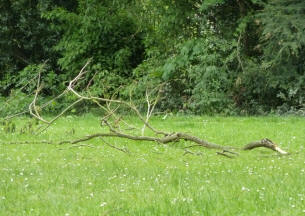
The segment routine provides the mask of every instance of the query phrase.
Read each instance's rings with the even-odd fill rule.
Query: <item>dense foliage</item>
[[[94,94],[108,98],[121,86],[120,96],[124,97],[132,86],[137,98],[141,98],[146,87],[165,82],[164,97],[158,109],[164,110],[197,113],[221,113],[228,114],[239,113],[260,114],[275,111],[285,112],[305,110],[305,2],[301,0],[165,0],[158,1],[146,0],[141,1],[127,0],[120,1],[112,0],[101,1],[93,0],[61,1],[57,0],[39,1],[28,0],[8,1],[0,0],[0,96],[6,97],[16,95],[16,88],[22,88],[20,95],[29,95],[33,92],[38,71],[43,70],[43,78],[45,87],[42,97],[52,96],[65,88],[66,82],[77,73],[87,60],[91,59],[88,76],[81,88],[86,88],[85,82],[94,77],[90,90]]]

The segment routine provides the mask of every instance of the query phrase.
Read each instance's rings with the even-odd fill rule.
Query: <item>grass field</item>
[[[183,147],[192,144],[183,142],[166,145],[144,142],[138,142],[114,138],[106,138],[109,143],[129,150],[129,154],[121,152],[106,145],[99,139],[84,142],[85,145],[10,144],[0,144],[0,215],[8,216],[29,215],[52,215],[56,216],[91,215],[209,215],[231,216],[240,215],[285,215],[290,216],[305,215],[305,118],[297,117],[200,117],[189,116],[171,117],[164,120],[159,117],[153,117],[151,124],[162,130],[187,132],[215,143],[233,146],[242,146],[248,142],[267,137],[280,145],[284,149],[294,154],[278,157],[273,151],[258,149],[248,152],[244,152],[235,160],[216,155],[216,151],[197,147],[190,150],[196,154],[184,154]],[[36,137],[29,133],[19,134],[19,130],[29,120],[25,118],[16,119],[17,132],[11,133],[0,132],[0,141],[49,140],[72,139],[103,130],[99,125],[98,119],[91,114],[80,117],[70,116],[60,119],[46,132]],[[135,122],[134,118],[130,117],[129,121]],[[76,129],[74,135],[70,128]]]

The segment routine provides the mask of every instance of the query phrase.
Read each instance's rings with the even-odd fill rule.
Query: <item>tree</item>
[[[154,5],[149,1],[145,1],[157,15],[153,19],[153,31],[148,32],[146,52],[151,54],[149,59],[143,63],[143,67],[138,67],[139,74],[144,74],[148,70],[148,77],[157,77],[161,80],[170,82],[166,90],[169,98],[174,98],[163,106],[173,110],[189,110],[200,113],[225,113],[229,114],[233,112],[250,113],[264,113],[276,109],[304,109],[304,62],[303,58],[304,46],[304,1],[297,0],[285,1],[281,0],[273,1],[216,0],[204,1],[170,1],[163,0]]]
[[[27,66],[41,63],[47,59],[52,71],[53,70],[57,71],[56,60],[59,55],[52,48],[57,42],[60,36],[60,32],[56,31],[50,27],[50,22],[42,18],[41,14],[43,11],[56,5],[72,9],[75,5],[74,1],[49,1],[31,0],[7,1],[1,0],[0,3],[0,54],[0,95],[8,96],[11,89],[18,87],[18,83],[23,86],[29,79],[33,78],[33,74],[25,73],[19,73]]]
[[[64,1],[60,0],[36,1],[19,0],[12,2],[1,2],[0,29],[1,36],[0,43],[1,54],[0,73],[1,95],[8,96],[13,88],[24,86],[28,80],[33,80],[40,69],[42,62],[48,60],[44,72],[43,81],[47,87],[41,95],[48,96],[54,95],[65,88],[65,82],[73,77],[85,62],[85,59],[92,58],[85,80],[78,84],[84,86],[93,73],[95,78],[91,80],[90,91],[100,96],[108,97],[120,89],[120,98],[128,98],[128,89],[137,87],[138,99],[143,97],[146,87],[166,82],[166,86],[163,90],[168,100],[159,104],[157,108],[163,110],[197,113],[252,114],[262,114],[278,109],[284,111],[304,109],[304,23],[304,2],[300,0],[266,0],[206,0],[164,0],[160,1],[144,0],[102,1],[92,0]],[[21,90],[26,93],[33,92],[35,85],[33,81],[30,86]]]
[[[137,29],[134,21],[126,9],[131,1],[122,1],[118,2],[110,1],[99,1],[93,0],[89,1],[79,0],[77,9],[74,13],[59,7],[44,14],[44,17],[53,23],[51,26],[64,34],[61,39],[54,48],[62,57],[58,59],[58,63],[64,72],[63,76],[63,80],[73,77],[75,74],[84,63],[84,59],[92,58],[93,63],[90,68],[91,73],[96,75],[97,78],[92,86],[98,94],[103,95],[112,94],[114,90],[128,82],[132,77],[132,70],[142,61],[144,56],[141,38],[141,30]]]

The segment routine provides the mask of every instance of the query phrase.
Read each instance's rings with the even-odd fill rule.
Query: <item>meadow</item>
[[[46,131],[36,136],[29,131],[20,133],[21,128],[25,127],[30,118],[22,117],[14,120],[17,126],[15,133],[6,133],[2,127],[0,131],[0,215],[10,216],[27,215],[54,215],[58,216],[91,215],[200,215],[208,216],[257,215],[305,215],[305,117],[244,117],[170,116],[164,120],[160,117],[153,117],[150,123],[160,130],[186,132],[215,143],[231,146],[242,146],[247,143],[267,137],[292,154],[283,157],[267,149],[257,149],[240,153],[239,157],[232,159],[217,155],[215,150],[196,147],[189,149],[193,154],[185,154],[184,147],[193,144],[186,142],[173,143],[166,145],[151,142],[133,141],[116,138],[105,138],[108,144],[128,150],[128,153],[112,148],[99,138],[73,145],[69,144],[58,145],[30,143],[26,144],[14,144],[14,142],[26,141],[76,139],[83,136],[105,130],[101,127],[97,116],[88,114],[83,116],[67,116],[58,120]],[[127,117],[128,121],[137,123],[134,117]]]

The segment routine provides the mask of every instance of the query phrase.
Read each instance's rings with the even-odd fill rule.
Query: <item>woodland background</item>
[[[69,80],[75,76],[87,61],[91,59],[86,78],[79,83],[79,88],[103,98],[109,98],[114,94],[123,99],[129,98],[129,93],[133,91],[133,101],[140,101],[144,97],[146,88],[155,86],[165,82],[162,94],[163,98],[155,109],[164,112],[178,112],[190,114],[203,114],[246,115],[250,114],[289,113],[305,114],[305,1],[301,0],[102,0],[18,0],[10,1],[0,0],[0,115],[6,115],[26,110],[29,103],[33,100],[38,73],[42,70],[42,79],[44,87],[39,97],[41,102],[47,101],[65,89]],[[50,113],[56,113],[76,98],[71,94],[54,103],[45,110]],[[79,113],[90,110],[90,102],[85,102],[70,111]]]

